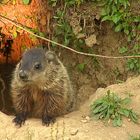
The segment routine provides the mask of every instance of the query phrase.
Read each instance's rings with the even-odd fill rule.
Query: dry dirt
[[[107,87],[108,88],[101,88],[97,89],[97,91],[91,95],[88,101],[84,104],[83,104],[79,110],[66,115],[63,117],[57,118],[57,119],[56,123],[48,127],[44,126],[42,126],[41,121],[42,120],[36,119],[28,119],[25,124],[25,125],[20,128],[15,127],[13,123],[12,122],[13,116],[8,116],[2,113],[0,113],[0,140],[87,140],[85,139],[92,140],[129,140],[131,134],[132,135],[138,135],[140,132],[140,126],[137,124],[132,123],[134,122],[130,122],[126,119],[123,120],[123,126],[121,127],[115,127],[111,126],[111,124],[105,126],[103,122],[99,121],[97,121],[88,117],[89,115],[89,106],[91,102],[102,96],[106,93],[106,91],[110,89],[112,91],[116,93],[121,97],[126,97],[128,92],[132,94],[133,94],[132,99],[131,107],[137,112],[140,114],[140,103],[139,105],[140,99],[140,76],[137,77],[129,78],[125,83],[112,85]],[[88,93],[88,88],[87,91]]]

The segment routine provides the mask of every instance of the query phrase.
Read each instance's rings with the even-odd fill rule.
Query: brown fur
[[[20,67],[20,63],[17,65],[14,74],[11,86],[12,97],[14,106],[15,109],[17,114],[24,113],[29,114],[28,116],[38,117],[47,116],[51,117],[55,117],[59,116],[68,112],[72,109],[72,105],[74,101],[74,95],[69,78],[69,77],[65,68],[59,59],[56,56],[56,58],[55,62],[49,63],[46,60],[47,66],[43,71],[38,77],[37,76],[37,74],[30,71],[30,75],[32,75],[33,82],[26,83],[20,80],[18,76],[19,71]],[[56,60],[58,64],[56,66]],[[37,77],[36,80],[34,77]],[[23,61],[22,58],[21,61]]]

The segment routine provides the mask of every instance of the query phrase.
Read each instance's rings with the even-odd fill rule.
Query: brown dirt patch
[[[139,92],[140,94],[140,76],[136,78],[131,78],[126,81],[125,83],[112,85],[106,88],[99,88],[90,98],[85,104],[83,104],[79,110],[66,115],[63,117],[57,118],[57,122],[53,125],[48,127],[42,126],[41,121],[38,119],[31,119],[27,120],[24,126],[20,128],[16,128],[12,122],[13,116],[6,116],[5,114],[1,113],[0,114],[0,139],[3,140],[9,139],[10,140],[26,140],[24,139],[31,140],[29,139],[36,140],[46,140],[46,139],[50,140],[54,139],[55,140],[83,140],[87,139],[92,140],[128,140],[130,137],[130,135],[138,135],[140,131],[140,126],[131,122],[130,122],[126,119],[123,120],[123,126],[121,127],[114,127],[110,125],[111,124],[105,126],[103,122],[99,121],[97,121],[88,117],[85,118],[85,116],[89,116],[89,106],[93,100],[95,100],[105,94],[107,90],[110,90],[117,93],[120,97],[125,97],[128,95],[125,93],[129,92],[133,94],[131,107],[140,114],[139,106],[140,98]]]

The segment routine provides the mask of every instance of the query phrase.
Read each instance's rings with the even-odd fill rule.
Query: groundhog
[[[73,109],[75,102],[75,98],[72,86],[66,69],[63,64],[55,54],[54,52],[50,51],[44,51],[43,48],[32,48],[24,53],[23,56],[20,61],[16,66],[15,70],[13,74],[13,78],[11,84],[11,92],[13,104],[16,113],[16,117],[12,121],[17,125],[21,126],[25,121],[28,117],[38,117],[42,119],[42,123],[48,126],[50,123],[54,123],[56,117],[64,114],[67,113]]]

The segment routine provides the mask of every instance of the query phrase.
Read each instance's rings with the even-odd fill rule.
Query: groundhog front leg
[[[45,95],[44,98],[44,105],[42,113],[42,124],[48,126],[50,126],[48,125],[55,122],[55,118],[48,112],[52,110],[48,110],[51,109],[53,106],[53,104],[51,105],[49,99],[48,100],[49,96],[47,95]],[[51,108],[49,107],[51,106]]]
[[[31,98],[29,94],[28,93],[24,94],[22,93],[18,95],[13,99],[14,105],[16,112],[16,116],[13,120],[13,122],[17,125],[21,127],[25,122],[25,120],[26,120],[29,113],[30,113],[31,109],[33,103]]]
[[[56,119],[55,118],[55,117],[60,115],[61,113],[62,115],[63,110],[65,107],[65,105],[63,101],[63,97],[59,95],[51,93],[46,91],[44,94],[43,99],[42,97],[43,101],[42,99],[43,106],[42,113],[42,121],[43,125],[49,126],[50,123],[54,123]]]

